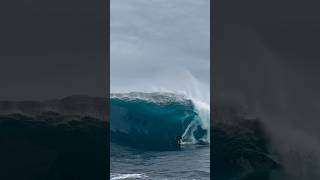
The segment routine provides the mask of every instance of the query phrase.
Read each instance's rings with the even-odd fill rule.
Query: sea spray
[[[200,139],[198,139],[202,142],[210,143],[210,109],[209,105],[201,101],[199,101],[195,99],[193,99],[192,102],[193,102],[197,113],[199,118],[196,119],[196,121],[191,122],[187,128],[186,129],[182,136],[183,140],[190,141],[193,143],[197,143],[197,138],[194,137],[195,133],[199,126],[206,131],[206,134]]]

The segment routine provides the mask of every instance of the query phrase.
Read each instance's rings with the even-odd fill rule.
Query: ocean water
[[[210,179],[210,149],[208,146],[204,147],[193,147],[183,148],[179,150],[167,151],[148,151],[130,148],[115,144],[111,144],[110,160],[111,162],[111,180],[128,179],[135,179],[158,180],[206,180]]]
[[[110,137],[111,141],[110,164],[111,179],[115,180],[120,179],[127,179],[178,180],[203,180],[210,179],[210,147],[208,126],[209,120],[209,111],[199,107],[194,101],[184,96],[170,93],[149,93],[133,92],[135,93],[117,94],[111,94],[110,119]],[[183,145],[179,146],[177,143],[179,137],[182,137]]]

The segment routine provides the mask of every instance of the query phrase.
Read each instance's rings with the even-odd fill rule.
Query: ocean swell
[[[183,95],[179,95],[171,93],[151,93],[131,92],[133,93],[111,94],[110,105],[110,125],[111,141],[120,144],[142,148],[155,149],[172,149],[177,148],[177,137],[182,136],[184,142],[195,143],[208,141],[208,126],[203,122],[209,122],[209,119],[204,120],[204,118],[209,118],[209,116],[204,116],[203,107],[201,110],[193,100],[187,98]],[[206,114],[210,114],[208,110]]]

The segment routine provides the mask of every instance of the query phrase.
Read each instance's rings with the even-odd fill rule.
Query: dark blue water
[[[203,117],[193,102],[193,101],[182,96],[174,94],[162,93],[129,93],[127,94],[114,94],[111,96],[110,117],[111,159],[111,179],[142,179],[163,180],[161,179],[176,180],[180,179],[187,180],[203,180],[210,179],[210,153],[209,142],[207,142],[208,132],[203,123],[209,121],[203,121]],[[180,146],[177,143],[177,137],[181,136],[183,142],[189,144]]]

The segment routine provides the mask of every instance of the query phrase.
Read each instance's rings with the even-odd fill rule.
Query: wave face
[[[177,137],[182,136],[183,141],[195,143],[206,140],[208,132],[204,127],[201,113],[197,108],[194,102],[184,96],[171,93],[148,93],[132,92],[134,93],[115,94],[111,94],[110,105],[110,125],[111,141],[117,143],[141,148],[154,149],[172,149],[177,148]]]

